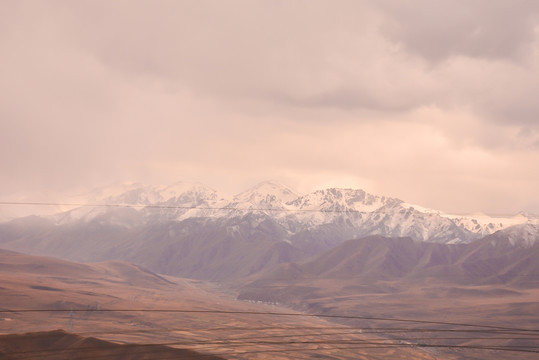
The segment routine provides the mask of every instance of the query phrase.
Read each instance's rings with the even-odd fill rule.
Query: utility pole
[[[73,328],[73,324],[74,312],[72,308],[71,309],[69,316],[68,328],[68,332],[72,332]]]

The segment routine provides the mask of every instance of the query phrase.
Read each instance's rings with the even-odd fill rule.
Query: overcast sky
[[[0,0],[0,182],[2,199],[54,200],[123,180],[165,185],[179,180],[198,181],[230,195],[264,180],[277,180],[303,192],[326,186],[358,188],[449,212],[465,213],[481,211],[491,214],[510,214],[522,210],[539,214],[539,0],[400,0],[344,1],[336,0],[154,1],[14,1]]]

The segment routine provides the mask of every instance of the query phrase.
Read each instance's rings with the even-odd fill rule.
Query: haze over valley
[[[531,359],[535,354],[539,286],[539,224],[535,215],[521,213],[505,218],[462,216],[456,217],[388,197],[369,194],[362,190],[329,188],[302,195],[277,182],[266,182],[228,198],[201,184],[181,182],[165,187],[130,185],[114,195],[108,188],[97,192],[106,195],[80,207],[44,217],[28,216],[0,223],[0,248],[36,255],[45,255],[92,263],[85,265],[3,251],[3,302],[9,318],[4,318],[5,332],[48,331],[62,328],[71,331],[75,320],[81,336],[90,330],[104,340],[179,345],[192,350],[240,359],[257,354],[263,358],[289,358],[289,352],[302,351],[293,358],[309,358],[312,351],[326,358],[406,358],[415,351],[413,358],[490,358],[495,351],[512,351],[514,358]],[[260,330],[272,345],[238,342],[219,332],[199,334],[194,330],[204,323],[226,321],[222,328],[226,332],[232,317],[240,340],[252,331],[252,311],[270,324],[271,331]],[[308,315],[299,325],[290,310]],[[145,329],[141,335],[127,335],[135,325]],[[314,329],[313,335],[292,330],[302,326]],[[292,345],[275,339],[302,337]],[[68,336],[61,333],[42,333],[38,336]],[[395,349],[386,353],[382,344],[391,344]],[[287,323],[272,313],[285,313]],[[41,309],[18,314],[16,309]],[[336,340],[344,349],[330,348]],[[361,351],[357,344],[371,344]],[[501,338],[509,330],[513,337]],[[447,337],[448,331],[460,336]]]

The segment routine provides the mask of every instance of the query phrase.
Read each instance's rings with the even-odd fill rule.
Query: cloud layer
[[[0,180],[6,198],[40,196],[59,197],[108,183],[129,180],[164,183],[181,179],[201,181],[221,190],[234,192],[263,179],[277,179],[306,191],[321,185],[357,187],[452,212],[486,211],[492,213],[510,213],[523,210],[539,213],[539,72],[539,6],[536,1],[344,1],[129,1],[21,1],[0,3],[0,79],[0,160],[3,167]]]

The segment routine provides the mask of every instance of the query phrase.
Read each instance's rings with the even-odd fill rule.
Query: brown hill
[[[460,359],[488,359],[497,358],[536,359],[538,319],[536,315],[539,311],[539,243],[520,246],[500,234],[465,245],[448,245],[416,242],[408,238],[387,238],[376,236],[348,241],[304,264],[287,264],[272,272],[257,277],[241,289],[239,298],[283,304],[308,312],[337,316],[352,314],[366,319],[342,319],[338,321],[367,329],[379,329],[381,317],[390,334],[394,328],[425,333],[428,328],[428,335],[413,335],[420,340],[443,346],[481,347],[486,350],[463,350],[456,355]],[[486,331],[481,325],[522,330],[506,336]],[[505,347],[513,352],[498,353],[487,348]],[[449,331],[455,336],[448,336],[436,331]]]
[[[361,284],[366,284],[392,280],[409,281],[424,281],[431,279],[457,284],[477,285],[486,284],[509,284],[535,287],[539,285],[535,280],[539,278],[539,244],[527,247],[511,245],[497,234],[469,244],[452,245],[420,242],[407,238],[387,238],[380,236],[371,236],[360,239],[347,241],[304,264],[287,264],[274,271],[258,277],[251,285],[255,286],[266,282],[305,279],[344,279]]]
[[[95,336],[102,340],[66,338],[58,340],[47,337],[46,344],[21,344],[18,349],[9,348],[11,358],[14,352],[25,352],[25,359],[48,358],[44,356],[46,349],[64,348],[69,350],[65,359],[113,359],[144,354],[145,344],[174,344],[194,351],[241,360],[275,360],[324,358],[346,360],[365,360],[374,358],[413,359],[431,360],[435,357],[424,351],[395,345],[387,348],[384,339],[363,334],[360,329],[330,323],[323,319],[303,316],[296,312],[297,316],[277,316],[274,312],[291,313],[290,309],[271,305],[238,301],[234,294],[221,292],[218,286],[200,281],[157,275],[130,264],[116,261],[104,263],[80,264],[0,250],[0,334],[18,334],[64,328],[83,336]],[[78,355],[82,347],[90,346],[110,349],[101,340],[133,345],[116,350],[109,356],[97,356],[91,351]],[[174,356],[153,356],[152,359],[184,358]],[[0,345],[0,359],[9,358]],[[137,353],[125,352],[129,347],[138,349]],[[16,343],[8,338],[9,345]],[[373,345],[364,347],[365,342]]]
[[[225,281],[251,275],[260,271],[282,263],[299,261],[307,256],[306,252],[280,239],[284,236],[285,232],[279,225],[267,217],[250,215],[235,218],[222,222],[215,220],[199,218],[130,227],[116,224],[110,220],[110,213],[107,218],[99,217],[88,223],[84,222],[57,226],[45,220],[33,217],[16,220],[0,225],[0,246],[5,249],[36,255],[55,256],[73,261],[94,262],[113,260],[121,260],[140,265],[155,272],[163,274],[216,281]],[[127,212],[132,209],[120,209]]]
[[[220,360],[225,359],[218,356],[203,354],[190,350],[173,348],[161,345],[145,344],[118,344],[90,337],[84,337],[61,330],[20,334],[0,335],[0,358],[7,360],[14,360],[44,358],[49,360],[86,359],[98,359],[105,358],[119,360],[144,360],[157,359]]]
[[[54,276],[58,279],[62,279],[62,277],[68,277],[74,280],[91,278],[102,279],[107,279],[131,285],[154,287],[158,285],[170,284],[170,281],[142,267],[121,261],[111,261],[99,263],[79,263],[43,256],[32,256],[20,253],[0,249],[0,273],[9,274],[30,274],[46,276]]]

